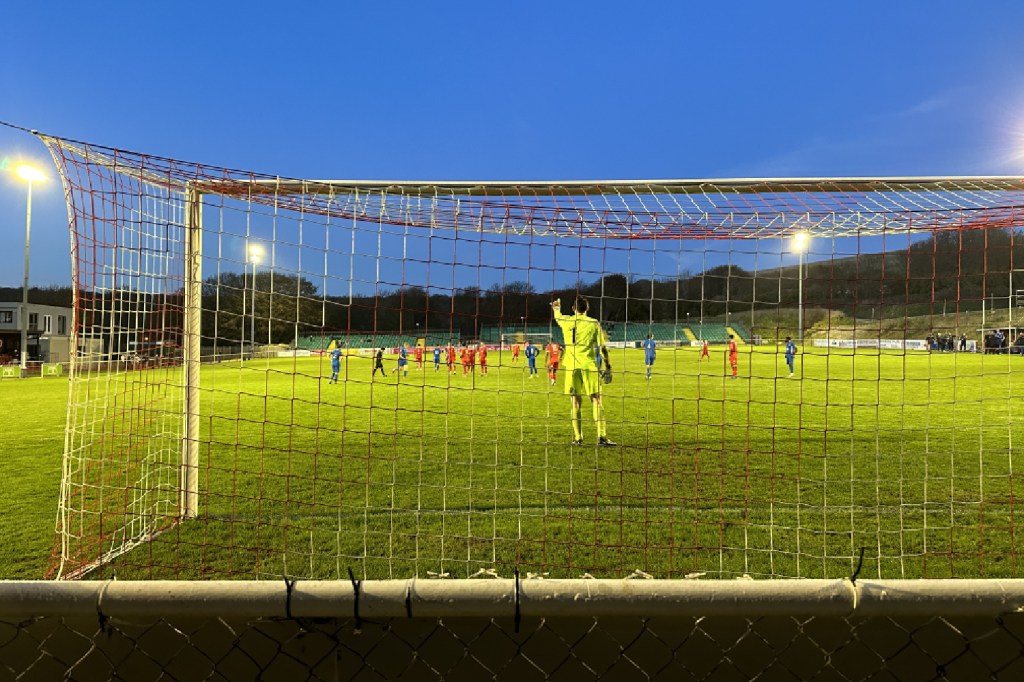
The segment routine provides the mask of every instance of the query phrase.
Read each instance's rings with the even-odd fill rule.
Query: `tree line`
[[[296,336],[341,330],[457,333],[476,337],[485,326],[546,325],[550,319],[550,300],[560,296],[566,305],[578,293],[590,297],[592,313],[607,323],[674,321],[796,306],[801,290],[797,265],[751,271],[737,265],[720,265],[701,272],[668,279],[634,278],[620,272],[552,291],[538,291],[527,282],[443,290],[406,286],[371,294],[324,296],[308,278],[274,272],[259,272],[254,281],[240,273],[223,272],[204,281],[202,326],[205,342],[229,343],[252,342],[291,343]],[[871,316],[924,314],[940,305],[958,305],[960,310],[980,309],[983,299],[1007,305],[1018,288],[1024,291],[1024,268],[1014,283],[1015,269],[1024,267],[1024,233],[1007,229],[942,231],[900,250],[812,261],[805,265],[802,284],[803,305],[842,312],[857,317]],[[182,292],[155,294],[132,291],[83,292],[83,323],[92,328],[156,333],[181,324]],[[71,307],[72,287],[30,288],[30,300],[35,303]],[[0,300],[20,301],[20,287],[0,287]],[[110,332],[111,339],[127,335]]]

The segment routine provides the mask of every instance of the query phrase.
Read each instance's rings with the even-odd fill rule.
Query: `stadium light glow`
[[[36,167],[29,165],[21,165],[17,167],[16,172],[19,177],[30,182],[34,182],[41,181],[46,179],[45,175]]]
[[[258,244],[251,244],[248,249],[249,257],[249,261],[255,264],[259,263],[261,259],[264,254],[264,250],[262,246]]]

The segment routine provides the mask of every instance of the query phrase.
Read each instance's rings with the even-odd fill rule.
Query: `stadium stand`
[[[647,337],[648,333],[652,334],[656,341],[668,342],[686,338],[684,329],[672,323],[611,323],[605,325],[610,342],[641,342]]]
[[[731,326],[726,326],[726,331],[729,335],[734,337],[738,344],[738,345],[742,345],[746,343],[746,342],[736,329]]]
[[[751,341],[753,334],[743,323],[733,322],[728,325],[733,329],[736,334],[743,342],[748,343]]]
[[[481,329],[480,336],[480,340],[486,343],[491,343],[496,344],[502,341],[502,334],[506,335],[517,334],[521,332],[529,335],[534,338],[535,344],[537,338],[552,335],[558,343],[562,343],[563,339],[560,328],[556,326],[553,328],[547,325],[528,325],[524,327],[520,324],[510,324],[506,326],[486,326]]]
[[[650,332],[658,342],[689,341],[694,339],[693,332],[688,333],[686,327],[669,322],[643,323],[636,322],[632,323],[613,322],[604,324],[610,343],[641,343]],[[481,340],[487,343],[499,343],[503,337],[520,332],[528,334],[534,338],[552,335],[558,343],[563,343],[561,329],[555,325],[553,329],[546,325],[528,325],[524,327],[511,324],[507,326],[486,326],[481,331]],[[723,332],[722,340],[726,338],[723,324],[715,327]]]
[[[714,344],[723,344],[728,342],[728,332],[725,324],[705,322],[699,325],[691,325],[688,327],[698,340],[705,340],[709,343]]]
[[[680,325],[669,322],[642,323],[638,322],[613,322],[604,324],[610,343],[641,343],[650,332],[656,341],[663,343],[672,342],[690,342],[704,339],[713,344],[723,344],[728,342],[728,334],[733,333],[742,343],[750,343],[751,334],[747,326],[737,323],[706,322],[702,324]],[[500,344],[504,333],[506,340],[510,334],[524,332],[534,337],[553,335],[558,343],[563,343],[561,331],[557,326],[553,329],[546,325],[528,325],[524,327],[512,324],[505,326],[491,325],[481,328],[480,339],[486,343]]]
[[[413,347],[421,337],[414,334],[391,332],[375,332],[352,331],[344,332],[327,333],[319,335],[308,335],[299,338],[296,343],[296,348],[314,351],[321,350],[327,350],[332,340],[336,340],[343,346],[355,348],[377,347],[394,348],[406,343]],[[460,340],[460,335],[428,333],[425,337],[425,345],[429,347],[436,345],[445,345],[452,339],[457,345]]]

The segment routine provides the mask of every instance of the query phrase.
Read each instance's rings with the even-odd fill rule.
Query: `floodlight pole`
[[[798,271],[798,344],[802,347],[804,339],[803,312],[803,249],[799,251]]]
[[[21,321],[20,376],[24,379],[27,375],[28,315],[28,299],[29,277],[31,220],[32,210],[32,193],[33,179],[27,178],[27,195],[26,226],[24,252],[24,269],[22,295]]]
[[[1008,281],[1007,321],[1008,333],[1009,335],[1009,328],[1012,324],[1013,320],[1013,279],[1014,281],[1013,274],[1012,262],[1009,270]],[[1008,339],[1008,347],[1012,345]]]
[[[793,248],[798,252],[798,326],[797,335],[799,344],[803,345],[804,338],[803,307],[804,255],[809,245],[808,242],[809,238],[806,232],[798,232],[793,237]]]
[[[257,265],[264,252],[263,248],[259,243],[253,244],[247,241],[246,256],[246,263],[251,262],[252,266],[252,295],[251,310],[250,333],[250,360],[255,359],[255,325],[257,312],[256,307],[256,271]],[[271,325],[271,318],[268,312],[268,346],[270,343]],[[246,312],[243,300],[243,313],[242,322],[243,330],[242,334],[244,337],[244,316]],[[243,288],[245,288],[244,275],[247,270],[243,268]],[[244,339],[243,341],[242,354],[244,359]]]
[[[250,329],[250,342],[251,346],[250,355],[250,360],[255,360],[255,333],[256,309],[256,273],[257,261],[255,256],[249,256],[252,266],[252,295]]]

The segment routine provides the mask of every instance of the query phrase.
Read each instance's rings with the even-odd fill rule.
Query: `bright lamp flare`
[[[255,263],[259,263],[264,253],[263,246],[256,244],[249,246],[249,258],[250,262]]]
[[[803,252],[807,249],[809,242],[809,238],[807,234],[802,232],[798,232],[792,237],[793,243],[792,245],[795,252]]]
[[[45,179],[45,175],[38,169],[33,166],[27,165],[21,165],[16,169],[16,173],[22,178],[30,182],[41,181]]]

